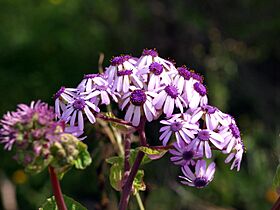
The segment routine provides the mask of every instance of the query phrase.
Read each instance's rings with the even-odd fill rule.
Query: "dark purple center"
[[[100,74],[85,74],[83,78],[85,79],[89,79],[94,78],[100,76]]]
[[[202,83],[203,83],[203,77],[200,75],[194,72],[191,72],[191,77],[196,80],[197,80]]]
[[[197,188],[201,188],[205,187],[208,183],[206,178],[204,177],[199,177],[194,180],[194,184]]]
[[[120,76],[131,75],[133,71],[131,70],[122,70],[117,72],[117,76]]]
[[[123,64],[123,63],[131,58],[131,56],[127,55],[120,55],[122,56],[117,56],[112,59],[111,61],[111,65],[116,66]]]
[[[201,83],[200,82],[196,82],[194,85],[194,89],[202,96],[205,96],[207,93],[206,87]]]
[[[62,87],[55,93],[54,98],[55,99],[59,98],[64,91],[65,91],[65,87]]]
[[[144,49],[142,53],[143,56],[149,55],[153,57],[157,57],[158,55],[157,51],[154,49],[155,50],[151,49]]]
[[[185,151],[182,156],[183,156],[183,159],[187,161],[191,160],[194,156],[194,152],[192,151]]]
[[[210,136],[209,132],[205,130],[203,130],[198,133],[198,137],[200,140],[207,141],[209,140]]]
[[[231,129],[232,133],[235,138],[239,138],[240,136],[240,132],[238,128],[235,124],[230,124],[229,127]]]
[[[150,71],[154,73],[156,75],[160,75],[163,71],[163,66],[160,64],[156,62],[153,62],[149,67]]]
[[[185,80],[189,80],[191,76],[191,72],[185,67],[180,67],[178,68],[177,68],[179,75],[183,77]]]
[[[83,110],[85,106],[85,101],[82,99],[76,99],[73,104],[74,109],[81,110]]]
[[[175,122],[171,124],[171,131],[176,132],[180,130],[183,126],[181,122]]]
[[[179,94],[178,90],[175,86],[171,85],[169,85],[165,87],[165,90],[168,95],[172,97],[170,98],[176,99]]]
[[[204,107],[203,105],[203,110],[209,114],[214,114],[217,109],[216,107],[208,106],[210,105],[205,105]]]
[[[140,106],[144,104],[147,98],[145,92],[142,90],[134,90],[131,94],[130,99],[131,103],[135,105],[136,106]]]

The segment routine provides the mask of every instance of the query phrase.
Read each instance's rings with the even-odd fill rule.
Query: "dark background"
[[[260,210],[269,209],[277,196],[272,187],[272,180],[278,162],[279,146],[279,111],[280,93],[279,88],[280,54],[280,2],[271,0],[264,1],[258,0],[214,0],[210,1],[202,0],[152,0],[148,1],[128,0],[47,0],[43,1],[1,0],[0,5],[0,114],[4,114],[8,110],[14,110],[18,103],[28,103],[32,100],[41,99],[52,104],[52,96],[60,86],[75,87],[85,73],[97,73],[99,53],[105,53],[104,66],[108,66],[112,56],[124,53],[140,56],[143,48],[157,48],[161,57],[175,59],[178,66],[184,64],[203,74],[209,91],[210,103],[231,114],[237,119],[247,151],[244,158],[240,172],[230,171],[228,165],[223,164],[224,156],[217,157],[218,168],[213,182],[205,189],[199,190],[179,185],[177,177],[179,170],[169,162],[167,157],[145,166],[145,180],[148,190],[142,195],[147,210],[220,209]],[[95,129],[94,135],[89,135],[88,141],[93,158],[93,164],[84,171],[70,171],[62,181],[63,191],[68,195],[78,200],[90,209],[115,209],[118,194],[108,186],[108,177],[109,168],[104,161],[104,149],[109,147],[108,140],[102,138]],[[2,201],[7,193],[4,183],[8,180],[15,186],[18,206],[20,210],[37,209],[46,197],[52,195],[47,172],[33,176],[26,175],[18,164],[11,159],[11,154],[3,151],[0,158],[1,188]],[[149,140],[154,141],[158,134],[148,133]],[[132,198],[131,209],[137,209],[136,200]]]

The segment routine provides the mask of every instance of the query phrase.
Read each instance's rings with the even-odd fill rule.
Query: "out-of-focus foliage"
[[[108,0],[48,0],[42,1],[0,0],[0,83],[1,93],[0,113],[14,109],[17,103],[40,99],[52,103],[52,95],[60,86],[75,87],[84,74],[97,72],[98,55],[102,51],[105,55],[104,66],[108,65],[110,57],[124,52],[139,56],[143,48],[157,48],[161,56],[176,58],[178,65],[186,64],[205,75],[211,102],[237,118],[247,150],[240,172],[230,171],[228,165],[221,164],[225,156],[217,158],[219,169],[214,180],[206,189],[198,190],[182,186],[178,182],[178,168],[172,165],[167,157],[144,166],[147,191],[141,195],[148,210],[164,209],[249,209],[255,210],[269,209],[276,197],[272,185],[273,176],[278,163],[279,145],[280,92],[279,87],[280,57],[280,24],[279,1],[242,0],[230,1],[181,0],[145,1],[122,0],[118,1]],[[65,175],[62,184],[63,192],[78,200],[90,209],[116,209],[118,194],[109,186],[109,167],[104,160],[115,153],[115,148],[110,145],[110,138],[105,137],[106,129],[97,126],[96,128],[88,127],[87,139],[93,160],[92,166],[83,171],[71,171]],[[15,184],[19,209],[24,210],[37,209],[46,197],[52,196],[47,172],[34,176],[26,176],[7,152],[1,152],[1,175],[7,176]],[[158,135],[155,130],[159,129],[158,124],[152,122],[147,131],[148,140],[151,145],[159,144]],[[136,199],[132,199],[131,209],[137,209]],[[2,200],[2,209],[6,205]]]

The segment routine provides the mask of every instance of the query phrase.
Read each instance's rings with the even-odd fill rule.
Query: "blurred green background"
[[[214,0],[210,1],[200,0],[152,0],[148,1],[128,0],[41,0],[0,0],[0,92],[1,96],[0,111],[1,116],[8,110],[14,110],[17,103],[28,103],[32,100],[41,99],[53,104],[52,96],[60,86],[75,87],[79,82],[84,74],[97,72],[99,53],[105,53],[104,66],[108,66],[111,57],[125,52],[140,57],[143,48],[157,48],[162,57],[175,59],[178,65],[185,64],[203,74],[209,91],[210,103],[235,116],[242,132],[243,139],[247,149],[240,172],[230,171],[228,165],[223,164],[224,156],[217,157],[218,168],[213,182],[205,189],[199,190],[179,185],[177,176],[180,170],[171,164],[168,157],[145,166],[145,181],[147,185],[147,191],[141,194],[147,210],[182,210],[217,209],[260,210],[269,209],[277,197],[272,187],[272,180],[278,162],[279,148],[280,92],[279,88],[280,56],[280,1],[242,0],[228,1]],[[110,188],[108,179],[109,167],[103,160],[112,150],[108,140],[96,128],[87,130],[89,144],[94,163],[84,171],[72,171],[65,175],[62,184],[64,193],[78,200],[90,209],[115,209],[119,194]],[[34,176],[26,175],[12,158],[10,153],[2,151],[0,159],[1,195],[0,209],[13,210],[6,207],[9,202],[13,204],[11,189],[15,189],[17,209],[24,210],[37,209],[46,197],[52,196],[47,172]],[[151,144],[157,144],[158,134],[148,132],[148,139]],[[132,197],[130,209],[138,209],[135,199]]]

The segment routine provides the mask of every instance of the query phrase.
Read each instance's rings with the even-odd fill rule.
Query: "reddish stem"
[[[121,197],[119,205],[119,210],[126,210],[127,208],[131,192],[134,179],[137,173],[141,163],[144,156],[144,153],[141,151],[139,151],[134,162],[128,177],[124,184],[121,195]],[[142,146],[147,146],[146,138],[145,133],[145,128],[146,118],[144,117],[142,117],[139,125],[137,128],[138,134],[139,132],[140,144]]]
[[[270,209],[273,210],[280,210],[280,195],[277,200],[274,204],[272,208]]]
[[[55,197],[56,203],[58,207],[58,210],[67,210],[67,208],[65,204],[64,200],[60,186],[59,181],[53,167],[49,166],[49,170],[50,178],[54,195]]]

